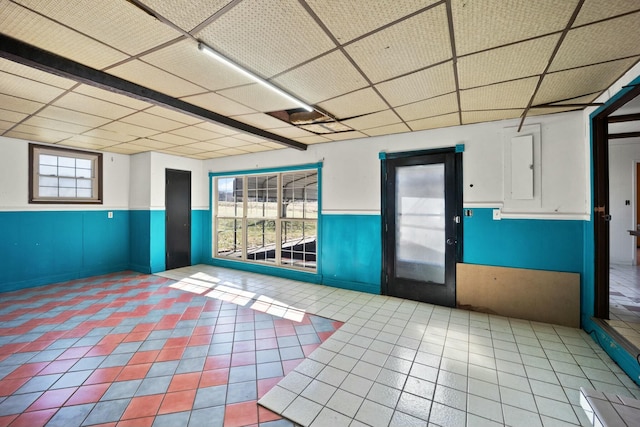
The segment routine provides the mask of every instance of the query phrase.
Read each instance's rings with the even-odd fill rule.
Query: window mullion
[[[243,203],[241,226],[242,226],[242,260],[246,261],[247,259],[248,231],[247,227],[248,223],[247,219],[248,203],[248,177],[243,175],[243,189],[242,193]]]
[[[278,172],[277,177],[277,202],[276,235],[275,255],[276,259],[276,265],[281,266],[281,250],[282,244],[281,246],[282,214],[282,200],[283,198],[281,182],[282,184],[282,174]]]

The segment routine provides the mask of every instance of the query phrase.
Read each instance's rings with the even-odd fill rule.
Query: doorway
[[[461,221],[462,207],[462,153],[458,153],[453,149],[388,154],[382,162],[382,187],[383,255],[382,288],[383,294],[451,307],[456,306],[456,262],[462,259],[462,225]]]
[[[166,212],[165,216],[166,252],[165,263],[167,270],[191,265],[191,172],[189,171],[166,169],[165,184],[165,202]]]

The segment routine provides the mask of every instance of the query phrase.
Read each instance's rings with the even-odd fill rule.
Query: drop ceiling
[[[0,135],[63,146],[130,154],[152,151],[205,159],[293,147],[301,150],[312,144],[513,118],[520,118],[585,108],[640,59],[640,3],[636,0],[348,0],[206,0],[180,1],[158,0],[0,0]],[[295,125],[269,113],[296,108],[293,104],[233,71],[197,50],[201,41],[243,67],[307,103],[325,115],[330,124]],[[80,76],[68,70],[84,69]]]

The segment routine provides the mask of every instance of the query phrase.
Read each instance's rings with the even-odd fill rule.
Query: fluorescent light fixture
[[[314,108],[289,94],[260,77],[241,67],[200,41],[198,45],[199,50],[209,55],[239,73],[250,79],[271,90],[309,112],[314,111]]]

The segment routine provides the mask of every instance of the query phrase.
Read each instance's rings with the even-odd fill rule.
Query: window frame
[[[224,262],[231,261],[246,263],[252,265],[291,270],[317,275],[320,270],[321,203],[321,173],[322,163],[318,163],[282,168],[216,173],[210,173],[211,223],[211,259]],[[219,256],[218,234],[219,220],[228,220],[233,218],[225,216],[218,216],[219,189],[218,179],[238,178],[242,180],[242,215],[233,219],[241,221],[242,227],[242,233],[241,256],[236,257],[226,256]],[[301,217],[283,217],[282,207],[283,193],[283,175],[300,172],[316,173],[317,179],[316,187],[317,195],[317,212],[315,218]],[[305,223],[312,222],[315,226],[315,259],[313,267],[296,265],[289,262],[283,262],[282,257],[283,252],[282,243],[282,228],[284,223],[293,221]],[[248,206],[249,201],[248,180],[260,175],[277,175],[277,215],[273,217],[258,218],[250,214]],[[252,259],[247,256],[251,248],[247,248],[248,236],[248,227],[252,221],[260,220],[264,219],[276,222],[276,247],[276,251],[272,263],[265,260]]]
[[[91,204],[89,205],[103,204],[103,155],[102,153],[29,143],[28,166],[29,173],[28,186],[28,202],[31,204]],[[42,154],[50,155],[60,157],[71,157],[77,159],[91,160],[92,164],[92,198],[70,197],[41,197],[39,194],[39,159]]]

